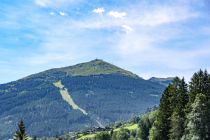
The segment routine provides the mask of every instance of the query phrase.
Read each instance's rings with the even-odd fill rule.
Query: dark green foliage
[[[111,140],[111,135],[107,132],[102,132],[98,134],[97,133],[95,140]]]
[[[139,126],[139,130],[138,137],[142,139],[143,140],[147,140],[150,132],[150,130],[157,116],[157,111],[152,111],[154,112],[150,112],[146,114],[141,117],[139,123],[138,121]]]
[[[142,120],[140,121],[139,126],[141,128],[140,135],[143,140],[147,140],[149,135],[149,131],[151,127],[151,125],[148,118],[147,117],[144,121]]]
[[[139,131],[135,131],[124,129],[119,130],[121,131],[112,131],[111,134],[112,140],[132,140],[136,139],[145,140],[209,140],[210,138],[209,132],[210,128],[210,95],[210,77],[207,71],[200,71],[194,74],[190,83],[189,90],[187,85],[184,79],[179,79],[181,78],[176,77],[173,81],[165,90],[160,101],[160,105],[157,111],[150,112],[140,117],[136,117],[129,123],[139,123]]]
[[[190,99],[189,97],[189,102],[190,104],[194,103],[194,101],[196,97],[197,94],[201,93],[206,95],[209,94],[210,90],[209,76],[207,72],[208,71],[204,71],[204,73],[201,69],[200,71],[194,74],[191,80],[189,87],[190,87],[189,95]]]
[[[140,117],[134,117],[131,121],[131,123],[136,123],[134,124],[139,123],[140,119]]]
[[[188,124],[187,122],[186,132],[182,139],[185,140],[193,139],[194,140],[208,140],[207,129],[207,120],[208,116],[206,116],[207,104],[206,105],[207,101],[206,96],[203,94],[197,94],[194,102],[191,107],[192,107],[192,109],[190,113],[187,116]]]
[[[189,91],[190,100],[188,106],[188,112],[189,114],[191,110],[192,112],[192,104],[193,104],[195,99],[198,93],[199,95],[200,93],[206,96],[206,103],[207,101],[206,106],[207,104],[206,116],[210,116],[210,77],[207,71],[206,70],[204,71],[200,70],[200,71],[194,74],[191,80],[190,85],[190,93]],[[207,122],[207,135],[209,139],[210,137],[210,117],[207,117],[206,124]]]
[[[160,101],[160,105],[159,110],[157,117],[157,121],[155,122],[154,126],[151,131],[152,135],[155,133],[156,136],[150,136],[151,139],[165,140],[172,139],[180,139],[184,131],[184,127],[185,115],[183,108],[184,109],[188,100],[187,90],[187,86],[183,78],[182,80],[177,77],[173,80],[172,84],[169,85],[164,92]],[[155,130],[158,132],[153,132]]]
[[[180,80],[178,85],[177,90],[176,98],[174,99],[176,103],[172,114],[170,120],[171,120],[170,125],[171,125],[170,134],[170,139],[173,140],[180,140],[184,132],[185,127],[184,125],[186,117],[185,110],[186,105],[188,102],[187,84],[185,82],[183,78],[182,80]]]
[[[166,89],[160,101],[160,105],[159,110],[156,121],[154,122],[152,127],[150,130],[149,140],[181,140],[179,139],[186,140],[208,140],[210,137],[209,132],[210,128],[210,107],[209,103],[210,97],[209,99],[210,93],[210,77],[206,70],[204,72],[200,70],[200,71],[194,74],[191,80],[189,87],[189,92],[187,88],[187,84],[184,81],[184,79],[180,80],[179,78],[175,78],[173,82]]]
[[[112,137],[112,140],[128,140],[130,137],[130,131],[127,129],[122,129],[124,128],[120,129],[119,131],[115,132],[114,133]]]
[[[16,140],[28,140],[28,136],[26,135],[25,126],[23,120],[21,120],[18,125],[18,129],[15,134],[13,139]]]
[[[159,113],[157,119],[157,127],[156,125],[158,132],[158,140],[168,140],[169,138],[169,131],[171,127],[170,126],[170,120],[169,118],[171,117],[174,106],[173,100],[174,98],[173,96],[174,90],[172,85],[169,85],[164,92],[164,93],[161,99],[160,104]]]

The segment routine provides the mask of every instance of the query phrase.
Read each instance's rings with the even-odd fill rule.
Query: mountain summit
[[[79,64],[72,66],[57,69],[65,72],[70,76],[88,76],[92,75],[109,74],[118,74],[127,76],[136,77],[136,78],[138,77],[137,75],[132,73],[132,72],[127,71],[114,65],[104,61],[100,59],[96,59],[89,62]]]
[[[9,139],[16,130],[16,123],[22,118],[26,124],[29,135],[34,136],[46,136],[59,135],[67,132],[76,131],[94,126],[98,126],[102,127],[107,124],[118,121],[125,121],[136,115],[144,112],[147,108],[158,104],[161,94],[165,87],[163,84],[143,79],[132,73],[102,60],[96,59],[96,60],[67,67],[51,69],[16,81],[0,85],[0,139]]]

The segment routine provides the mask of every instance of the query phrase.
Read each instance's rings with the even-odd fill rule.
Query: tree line
[[[159,107],[157,116],[151,128],[147,139],[152,140],[210,140],[210,77],[207,71],[200,71],[194,74],[191,79],[188,86],[185,81],[183,77],[183,79],[176,77],[173,81],[165,90],[160,101],[160,105]]]

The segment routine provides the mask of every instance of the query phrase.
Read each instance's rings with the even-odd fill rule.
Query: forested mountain
[[[101,60],[96,59],[92,61],[68,67],[53,69],[29,76],[19,80],[5,84],[0,85],[0,139],[4,140],[11,137],[16,130],[17,123],[22,119],[24,122],[29,136],[49,136],[60,135],[66,132],[70,132],[97,126],[102,127],[110,123],[117,121],[126,121],[132,117],[145,112],[147,108],[158,104],[162,93],[166,86],[162,84],[148,80],[145,80],[130,72]]]
[[[153,111],[141,116],[134,119],[130,122],[126,124],[122,125],[118,128],[115,126],[112,127],[112,131],[107,131],[95,132],[94,134],[82,135],[77,135],[76,139],[81,140],[209,140],[210,138],[210,75],[205,71],[201,70],[193,75],[189,84],[186,83],[184,79],[176,77],[170,85],[165,89],[163,94],[160,100],[160,104],[157,110]],[[138,127],[132,127],[130,127],[138,124]]]

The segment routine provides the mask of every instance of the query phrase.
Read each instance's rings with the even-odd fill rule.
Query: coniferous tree
[[[185,108],[188,101],[187,85],[184,80],[185,79],[183,79],[179,81],[179,86],[177,88],[176,100],[176,104],[173,112],[170,119],[171,121],[171,122],[170,137],[171,140],[180,140],[184,132],[184,125],[186,117],[185,114]]]
[[[206,85],[207,89],[207,95],[206,93],[207,103],[207,109],[206,113],[208,117],[207,118],[207,133],[209,140],[210,138],[210,116],[209,118],[210,114],[210,75],[206,72],[208,71],[204,71],[207,73],[208,77],[208,84]]]
[[[191,113],[193,108],[192,109],[192,104],[194,104],[196,96],[199,94],[201,94],[205,95],[206,99],[206,103],[205,103],[207,107],[206,106],[206,110],[203,110],[206,116],[210,116],[210,83],[210,77],[207,71],[206,70],[204,71],[200,70],[199,72],[195,73],[191,79],[191,81],[189,87],[189,101],[186,109],[186,113],[189,114]],[[210,138],[210,117],[207,117],[206,120],[207,125],[207,129],[206,133],[208,138]],[[189,134],[189,129],[186,129],[185,131],[185,135]],[[187,119],[185,123],[187,125],[188,123],[189,125],[189,119]],[[188,126],[184,126],[186,127]]]
[[[170,84],[169,87],[165,88],[167,89],[165,90],[160,102],[160,106],[158,115],[157,120],[157,128],[158,132],[156,133],[158,133],[157,138],[159,140],[167,140],[168,138],[168,136],[170,128],[170,121],[169,119],[171,115],[171,111],[170,104],[171,93],[170,91],[172,87]]]
[[[189,87],[189,95],[187,85],[184,80],[185,79],[180,80],[179,78],[175,78],[172,83],[168,86],[164,92],[160,101],[159,112],[156,120],[151,129],[150,128],[149,140],[181,140],[179,139],[186,140],[206,140],[210,139],[210,98],[210,78],[209,74],[205,71],[200,70],[200,71],[194,74],[191,80]]]
[[[170,131],[171,127],[171,120],[170,120],[174,110],[176,106],[176,99],[178,92],[178,88],[180,85],[180,79],[177,77],[176,77],[171,84],[167,87],[162,96],[160,102],[159,112],[157,116],[157,123],[156,127],[158,132],[157,133],[157,139],[160,140],[168,140],[169,138]]]
[[[157,139],[160,140],[166,140],[170,139],[172,140],[181,138],[184,132],[185,112],[185,107],[188,101],[188,94],[187,85],[183,78],[182,80],[177,77],[173,80],[172,84],[169,85],[164,92],[160,101],[160,105],[159,112],[157,118],[157,122],[155,127],[158,132],[157,133]]]
[[[25,126],[23,120],[21,120],[18,125],[18,129],[15,134],[14,136],[14,140],[28,140],[28,137],[25,130]]]
[[[139,123],[140,133],[140,135],[141,139],[146,140],[147,140],[149,135],[149,131],[151,127],[151,125],[150,121],[148,117],[144,117],[146,118],[142,118]]]
[[[191,107],[192,108],[190,113],[187,115],[187,119],[188,121],[185,133],[185,135],[183,135],[182,140],[206,140],[208,139],[207,130],[207,123],[206,123],[208,115],[207,117],[206,114],[207,104],[207,99],[205,95],[200,93],[201,94],[197,94],[194,102]]]
[[[206,96],[209,94],[210,90],[210,86],[209,75],[205,69],[204,73],[201,69],[199,72],[195,73],[191,79],[191,81],[189,87],[189,106],[194,103],[194,101],[196,97],[196,95],[201,93],[206,95]]]

